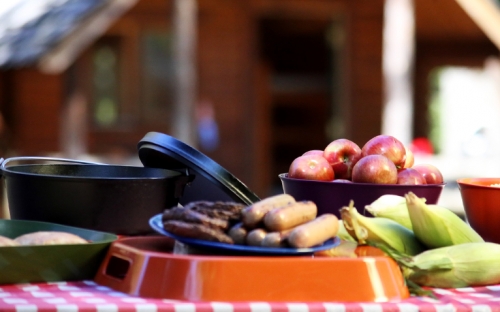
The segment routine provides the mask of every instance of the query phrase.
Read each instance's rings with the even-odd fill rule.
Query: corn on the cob
[[[446,208],[435,205],[427,205],[424,200],[418,197],[413,193],[409,192],[405,196],[414,234],[427,248],[436,248],[472,242],[484,242],[480,235],[454,213]]]
[[[343,221],[341,220],[339,220],[339,228],[337,234],[338,237],[343,241],[347,241],[356,242],[356,241],[349,233],[346,229]]]
[[[421,286],[445,288],[452,288],[469,287],[491,285],[500,283],[500,267],[498,263],[500,260],[500,244],[485,242],[480,242],[476,243],[467,243],[428,250],[420,254],[413,257],[407,257],[390,250],[384,250],[402,267],[405,278],[409,281]]]
[[[391,194],[383,195],[369,205],[364,208],[371,214],[376,217],[382,217],[390,219],[395,221],[412,231],[412,226],[410,218],[407,207],[406,200],[404,196],[395,195]]]
[[[368,242],[372,242],[386,245],[400,252],[403,252],[409,255],[415,255],[425,250],[421,243],[417,240],[412,231],[409,230],[395,221],[386,218],[376,217],[366,217],[358,213],[351,200],[350,206],[341,208],[341,215],[346,229],[352,237],[354,237],[360,244],[364,244]]]

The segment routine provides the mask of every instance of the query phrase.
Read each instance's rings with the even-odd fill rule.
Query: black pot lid
[[[145,167],[163,168],[166,169],[187,172],[195,178],[184,188],[184,193],[179,202],[182,206],[193,201],[203,200],[212,201],[233,201],[249,205],[260,200],[258,196],[251,191],[248,187],[233,175],[210,158],[191,146],[171,136],[157,132],[149,132],[138,142],[138,152],[139,158]]]

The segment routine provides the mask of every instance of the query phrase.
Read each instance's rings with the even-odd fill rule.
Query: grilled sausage
[[[266,234],[263,239],[261,243],[262,248],[263,247],[284,247],[288,245],[287,243],[287,239],[291,231],[292,230],[285,230],[287,231],[277,232],[271,232]]]
[[[247,233],[247,230],[244,228],[242,223],[240,222],[235,225],[228,231],[228,235],[232,238],[235,244],[241,245],[245,245]]]
[[[292,230],[287,240],[292,247],[299,248],[308,248],[322,243],[331,238],[335,237],[337,234],[339,226],[339,220],[334,214],[323,214],[315,219],[304,224],[298,226]]]
[[[268,212],[264,217],[264,224],[266,229],[273,232],[287,230],[312,220],[316,217],[317,213],[317,207],[315,203],[311,201],[299,201],[286,206],[280,207]]]
[[[287,205],[291,203],[295,202],[295,200],[291,195],[285,194],[281,194],[269,197],[255,203],[243,209],[241,213],[242,221],[246,228],[251,229],[255,228],[263,219],[265,214],[275,208]]]
[[[249,232],[248,233],[246,237],[246,244],[252,246],[261,246],[261,244],[263,240],[267,233],[264,229],[260,228],[255,228],[257,229],[254,229]]]

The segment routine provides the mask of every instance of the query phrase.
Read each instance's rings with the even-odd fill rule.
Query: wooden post
[[[174,14],[173,18],[174,24],[174,54],[176,82],[174,108],[174,113],[172,117],[172,135],[185,143],[193,146],[196,142],[196,138],[194,113],[194,109],[197,98],[196,56],[197,28],[197,0],[174,0]]]
[[[409,144],[412,140],[413,110],[413,98],[412,75],[414,67],[415,33],[413,0],[386,0],[385,11],[383,66],[385,85],[385,103],[383,109],[382,133],[395,136],[405,144]]]

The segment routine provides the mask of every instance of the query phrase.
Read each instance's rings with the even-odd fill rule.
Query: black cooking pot
[[[10,214],[12,219],[44,221],[124,235],[138,235],[152,232],[148,222],[150,218],[166,209],[177,205],[186,185],[192,177],[174,170],[154,168],[101,164],[67,159],[43,157],[13,157],[5,160],[0,165],[6,188]],[[6,165],[14,161],[51,162],[42,164],[32,164]]]

